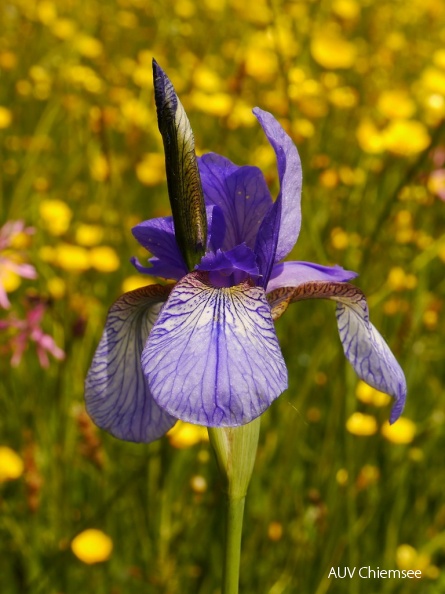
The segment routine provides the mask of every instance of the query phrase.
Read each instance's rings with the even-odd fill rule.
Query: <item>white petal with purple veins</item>
[[[174,425],[177,420],[166,413],[156,404],[151,395],[141,367],[140,357],[147,339],[162,306],[167,298],[170,288],[152,285],[125,294],[116,301],[110,309],[103,334],[95,354],[86,379],[85,390],[86,409],[93,420],[100,428],[107,430],[116,437],[129,441],[142,442],[150,442],[159,438]]]
[[[214,288],[206,280],[206,274],[192,272],[179,282],[173,290],[150,335],[142,356],[142,365],[151,393],[158,404],[170,414],[185,421],[213,427],[236,426],[247,423],[261,414],[287,387],[287,372],[275,332],[264,290],[246,283],[227,288]]]

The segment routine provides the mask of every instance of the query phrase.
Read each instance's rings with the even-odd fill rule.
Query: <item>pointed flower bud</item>
[[[168,191],[172,210],[176,240],[189,270],[193,270],[205,253],[207,237],[207,226],[205,204],[195,151],[194,136],[187,116],[183,107],[178,98],[171,82],[159,65],[153,59],[153,72],[155,96],[159,129],[163,139],[165,156]]]

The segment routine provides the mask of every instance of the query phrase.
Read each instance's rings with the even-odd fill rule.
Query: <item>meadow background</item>
[[[0,589],[3,594],[193,594],[219,593],[223,534],[221,482],[204,432],[184,425],[153,445],[120,442],[92,426],[83,408],[83,383],[110,304],[123,292],[149,282],[133,270],[129,257],[148,258],[129,231],[139,221],[169,213],[160,136],[157,127],[152,89],[151,57],[168,72],[192,122],[199,154],[213,149],[238,163],[262,167],[272,191],[277,192],[276,158],[250,111],[256,105],[273,112],[294,139],[301,154],[304,175],[302,232],[291,258],[340,265],[361,273],[356,282],[368,297],[372,321],[383,334],[407,374],[408,400],[404,417],[388,430],[389,399],[360,383],[342,355],[332,302],[304,302],[291,307],[276,324],[290,376],[290,387],[263,416],[259,451],[246,509],[242,561],[241,592],[269,594],[312,594],[437,593],[445,591],[445,430],[444,400],[445,196],[445,4],[440,0],[298,0],[201,0],[3,0],[0,10],[0,225],[21,220],[26,226],[0,242],[0,280],[9,297],[0,310]],[[330,566],[422,569],[423,580],[328,580]],[[74,537],[91,527],[100,530],[103,542],[73,544]],[[36,278],[22,278],[10,271],[10,264],[35,266]],[[89,565],[91,547],[107,561]]]

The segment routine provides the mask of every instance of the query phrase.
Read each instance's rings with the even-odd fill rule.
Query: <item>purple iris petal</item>
[[[302,172],[300,158],[296,147],[291,139],[271,114],[256,107],[253,112],[257,118],[276,154],[278,171],[280,183],[280,190],[277,201],[281,201],[281,212],[279,229],[276,247],[271,245],[269,249],[270,253],[274,254],[274,262],[278,262],[288,254],[296,243],[301,228],[301,204]],[[272,245],[276,241],[275,230],[268,239]],[[274,225],[271,229],[275,229]]]
[[[215,288],[206,281],[206,275],[196,272],[189,274],[176,285],[151,332],[142,356],[142,367],[147,379],[150,391],[160,407],[170,414],[185,421],[212,427],[238,426],[249,422],[261,414],[287,387],[287,372],[275,332],[264,290],[246,283],[231,288]]]
[[[405,404],[407,387],[403,372],[387,344],[369,320],[369,312],[365,296],[360,289],[348,283],[338,282],[315,281],[302,284],[294,288],[286,287],[278,288],[268,294],[268,300],[271,306],[274,319],[278,318],[286,309],[289,303],[297,301],[316,298],[333,300],[337,302],[337,309],[336,313],[339,332],[345,355],[360,378],[373,387],[394,397],[395,401],[391,412],[390,423],[395,422],[402,412]]]
[[[124,440],[138,442],[150,442],[162,436],[177,420],[162,410],[152,398],[141,367],[140,358],[144,346],[161,308],[167,297],[169,289],[158,285],[152,285],[125,294],[118,299],[110,309],[103,334],[95,354],[86,379],[85,390],[86,407],[90,416],[99,427],[108,431],[116,437]]]
[[[403,372],[387,344],[383,338],[369,320],[369,312],[365,297],[358,289],[354,296],[337,298],[338,303],[336,314],[339,332],[345,355],[354,368],[360,378],[373,387],[394,397],[395,401],[391,411],[390,423],[394,423],[399,418],[403,411],[407,392],[406,382]]]
[[[280,287],[296,287],[304,283],[312,281],[322,281],[343,282],[348,281],[358,276],[355,272],[346,270],[337,265],[330,267],[302,261],[291,261],[277,264],[273,267],[272,272],[267,288],[268,293]]]
[[[211,283],[219,287],[229,287],[244,281],[249,277],[258,277],[258,269],[254,252],[244,244],[240,244],[231,250],[224,252],[218,249],[216,253],[208,253],[201,261],[196,269],[200,271],[205,271],[209,272],[209,279]]]
[[[222,246],[225,237],[226,225],[223,212],[218,205],[206,206],[207,223],[208,229],[208,248],[215,252]]]
[[[148,270],[154,276],[159,276],[165,278],[178,280],[187,274],[187,268],[176,241],[173,220],[171,216],[147,220],[133,227],[132,232],[138,242],[157,258],[149,261],[156,267]]]
[[[209,153],[198,159],[198,163],[205,199],[207,205],[217,205],[223,212],[226,225],[226,231],[224,241],[220,248],[228,250],[244,242],[252,250],[255,246],[256,236],[262,220],[272,204],[272,200],[261,170],[252,166],[236,166],[229,160],[214,153]]]

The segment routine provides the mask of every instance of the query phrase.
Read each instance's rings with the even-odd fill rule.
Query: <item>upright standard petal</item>
[[[137,241],[156,257],[149,260],[153,268],[145,268],[133,262],[135,266],[139,271],[168,279],[180,280],[188,271],[187,266],[183,258],[176,241],[173,218],[170,216],[157,218],[145,221],[133,227],[132,232]]]
[[[163,139],[166,164],[167,184],[174,222],[176,238],[180,249],[189,270],[193,269],[205,252],[207,240],[207,225],[204,198],[196,159],[194,137],[188,118],[170,80],[154,59],[153,61],[153,78],[159,130]]]
[[[390,423],[395,422],[402,412],[405,404],[406,394],[406,382],[403,372],[387,344],[379,333],[369,320],[369,312],[365,296],[360,289],[348,283],[328,282],[308,282],[297,287],[279,288],[271,292],[268,297],[274,319],[283,314],[289,303],[301,300],[316,298],[323,298],[337,301],[337,309],[336,314],[339,332],[345,355],[360,378],[373,387],[394,397],[395,401],[390,416]]]
[[[118,299],[110,309],[103,334],[86,379],[85,390],[86,407],[90,416],[99,427],[108,431],[117,438],[137,442],[150,442],[159,438],[174,425],[177,420],[162,410],[152,398],[141,367],[140,357],[147,339],[162,306],[172,288],[152,285],[125,294]]]
[[[197,159],[205,198],[207,205],[213,204],[219,207],[223,213],[226,225],[226,230],[224,240],[221,246],[222,250],[229,250],[244,242],[252,250],[255,246],[255,241],[261,222],[272,204],[272,199],[261,170],[253,166],[237,166],[228,159],[214,153],[208,153]]]
[[[238,426],[249,422],[261,414],[287,387],[287,372],[275,332],[264,290],[247,282],[228,288],[216,288],[210,285],[205,274],[196,272],[187,275],[174,288],[150,335],[142,355],[142,365],[150,391],[159,406],[172,415],[185,421],[212,427],[225,427]]]
[[[275,254],[274,262],[278,262],[288,254],[296,243],[301,228],[301,205],[302,171],[300,158],[296,147],[291,139],[271,114],[256,107],[253,112],[257,118],[276,154],[280,186],[280,190],[277,200],[281,202],[281,211],[280,226],[277,240],[276,249],[270,250]]]

